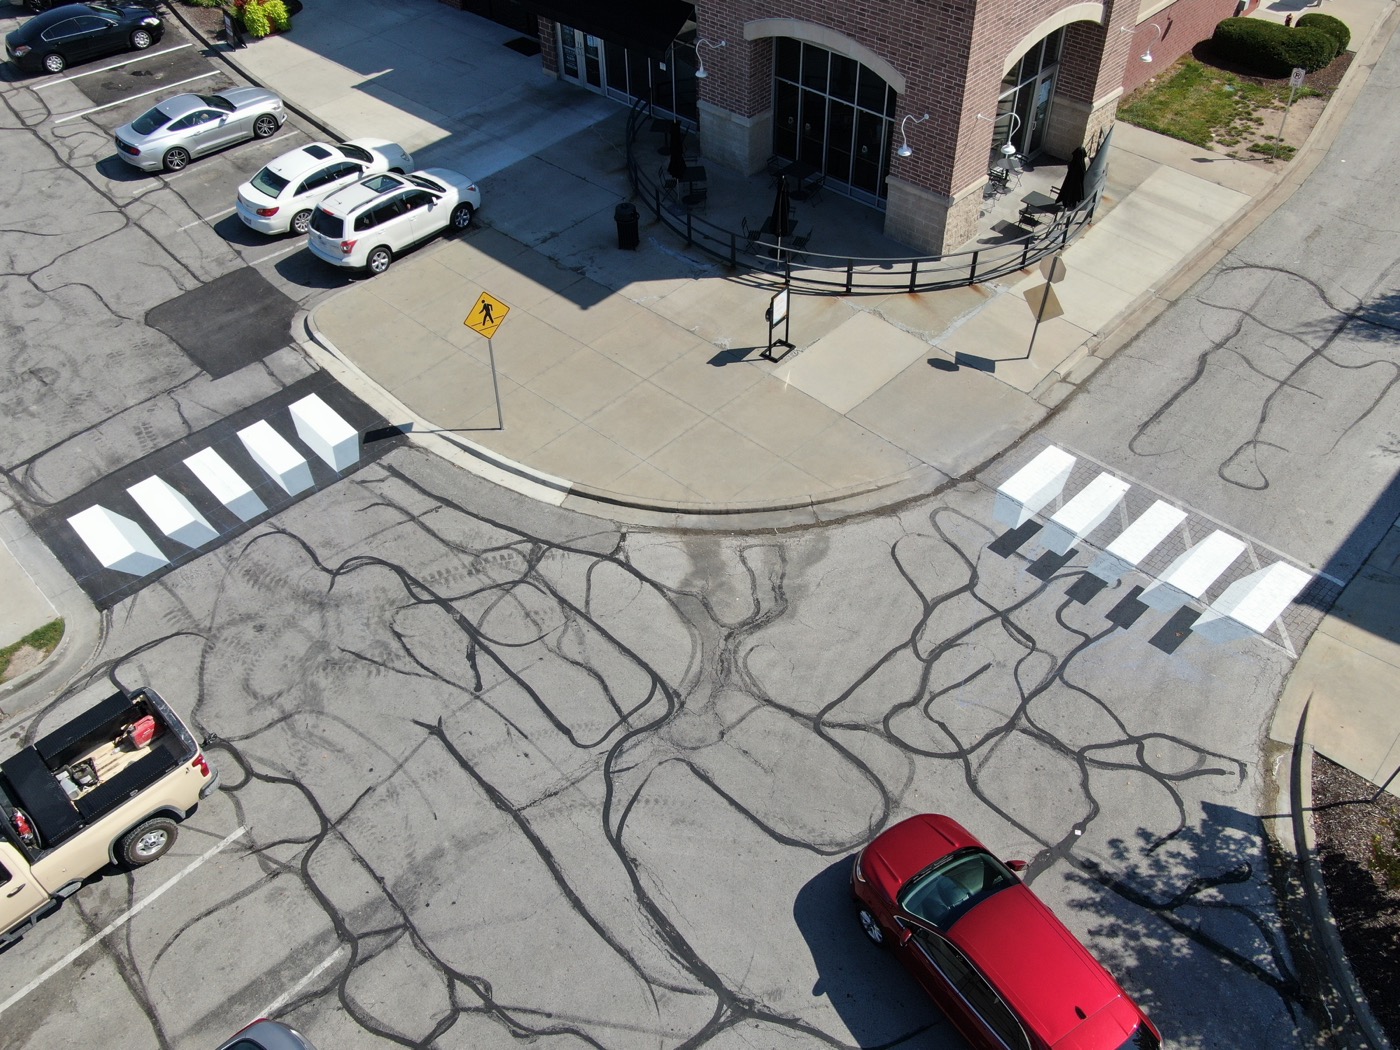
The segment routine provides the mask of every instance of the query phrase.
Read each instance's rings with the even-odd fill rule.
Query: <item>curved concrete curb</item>
[[[1298,712],[1296,702],[1281,703],[1271,730],[1273,759],[1271,818],[1264,821],[1276,846],[1288,861],[1295,884],[1279,893],[1280,902],[1288,916],[1297,948],[1312,972],[1317,1005],[1326,1024],[1325,1036],[1329,1044],[1356,1050],[1392,1050],[1392,1045],[1373,1013],[1352,970],[1330,907],[1318,857],[1311,819],[1312,805],[1311,783],[1314,752],[1307,736],[1310,695]]]
[[[509,459],[484,446],[439,428],[419,415],[366,374],[323,333],[315,321],[318,306],[302,314],[292,325],[302,324],[307,337],[300,344],[314,362],[397,425],[420,446],[485,479],[529,498],[594,516],[605,511],[610,519],[639,525],[697,531],[738,531],[800,528],[881,511],[923,497],[948,482],[944,475],[930,467],[800,500],[777,503],[688,504],[651,501],[559,478]]]
[[[99,650],[105,635],[105,619],[18,513],[12,509],[0,515],[0,536],[13,553],[38,590],[64,621],[64,635],[57,648],[35,668],[0,685],[0,719],[8,720],[52,698],[59,689],[47,684],[52,679],[66,684],[72,680]]]

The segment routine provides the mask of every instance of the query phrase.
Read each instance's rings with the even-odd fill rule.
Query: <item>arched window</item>
[[[803,162],[826,174],[826,187],[875,205],[883,205],[893,120],[897,101],[896,93],[878,74],[849,57],[803,41],[778,36],[774,41],[773,153],[786,160]]]

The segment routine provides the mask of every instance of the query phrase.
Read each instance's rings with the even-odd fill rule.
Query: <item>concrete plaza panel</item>
[[[956,322],[984,306],[994,293],[984,286],[976,285],[923,294],[895,293],[871,299],[862,300],[860,305],[908,332],[934,337],[944,333]]]
[[[648,378],[683,356],[701,359],[706,357],[715,358],[721,353],[713,345],[689,332],[669,320],[634,306],[638,311],[633,322],[613,329],[589,343],[595,350],[641,377]]]
[[[444,357],[428,369],[393,386],[391,392],[417,415],[434,426],[447,430],[458,430],[478,425],[482,414],[490,414],[493,426],[495,421],[495,400],[489,363],[472,355],[457,351]],[[508,378],[500,376],[503,391]]]
[[[1045,416],[1045,408],[1022,392],[979,370],[961,367],[949,372],[930,363],[930,358],[951,366],[951,358],[930,346],[930,353],[907,368],[848,414],[850,419],[949,476],[959,476],[1008,446]]]
[[[584,347],[531,381],[531,389],[580,421],[585,420],[606,406],[624,397],[645,380],[588,347]]]
[[[585,424],[579,423],[532,453],[529,462],[530,466],[575,483],[615,491],[617,479],[643,462],[642,458]]]
[[[645,380],[631,389],[626,396],[604,407],[585,421],[588,425],[638,456],[645,458],[677,438],[705,418],[705,414],[674,395]]]
[[[1023,297],[1003,293],[952,333],[938,342],[939,347],[951,355],[963,354],[990,364],[989,373],[1018,390],[1029,393],[1084,343],[1091,332],[1062,318],[1042,322],[1035,334],[1034,349],[1027,358],[1035,318]]]
[[[769,375],[759,364],[746,360],[719,366],[711,363],[713,354],[703,351],[681,357],[653,374],[649,381],[708,415],[756,385],[772,381]]]
[[[929,357],[932,349],[930,344],[889,324],[872,314],[862,312],[855,315],[824,337],[778,365],[773,372],[775,380],[794,386],[837,413],[846,414],[915,361]]]
[[[648,458],[648,462],[671,476],[680,478],[705,501],[728,501],[782,461],[780,457],[714,419],[707,418]]]
[[[480,360],[489,360],[489,351],[494,348],[497,369],[518,382],[528,384],[586,348],[585,344],[561,332],[533,312],[512,310],[491,341],[491,347],[479,334],[464,327],[474,338],[475,342],[466,348],[470,354]]]
[[[769,381],[755,385],[715,412],[714,417],[764,447],[780,455],[786,456],[831,426],[841,417],[839,413],[792,385]]]

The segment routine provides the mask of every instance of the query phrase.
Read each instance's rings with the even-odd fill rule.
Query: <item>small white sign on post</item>
[[[1305,68],[1301,67],[1294,67],[1291,72],[1290,79],[1290,87],[1297,89],[1303,85],[1306,72]]]

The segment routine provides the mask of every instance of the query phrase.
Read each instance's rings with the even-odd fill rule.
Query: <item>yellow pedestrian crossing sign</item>
[[[491,339],[509,312],[510,307],[483,291],[463,323],[487,338]]]

